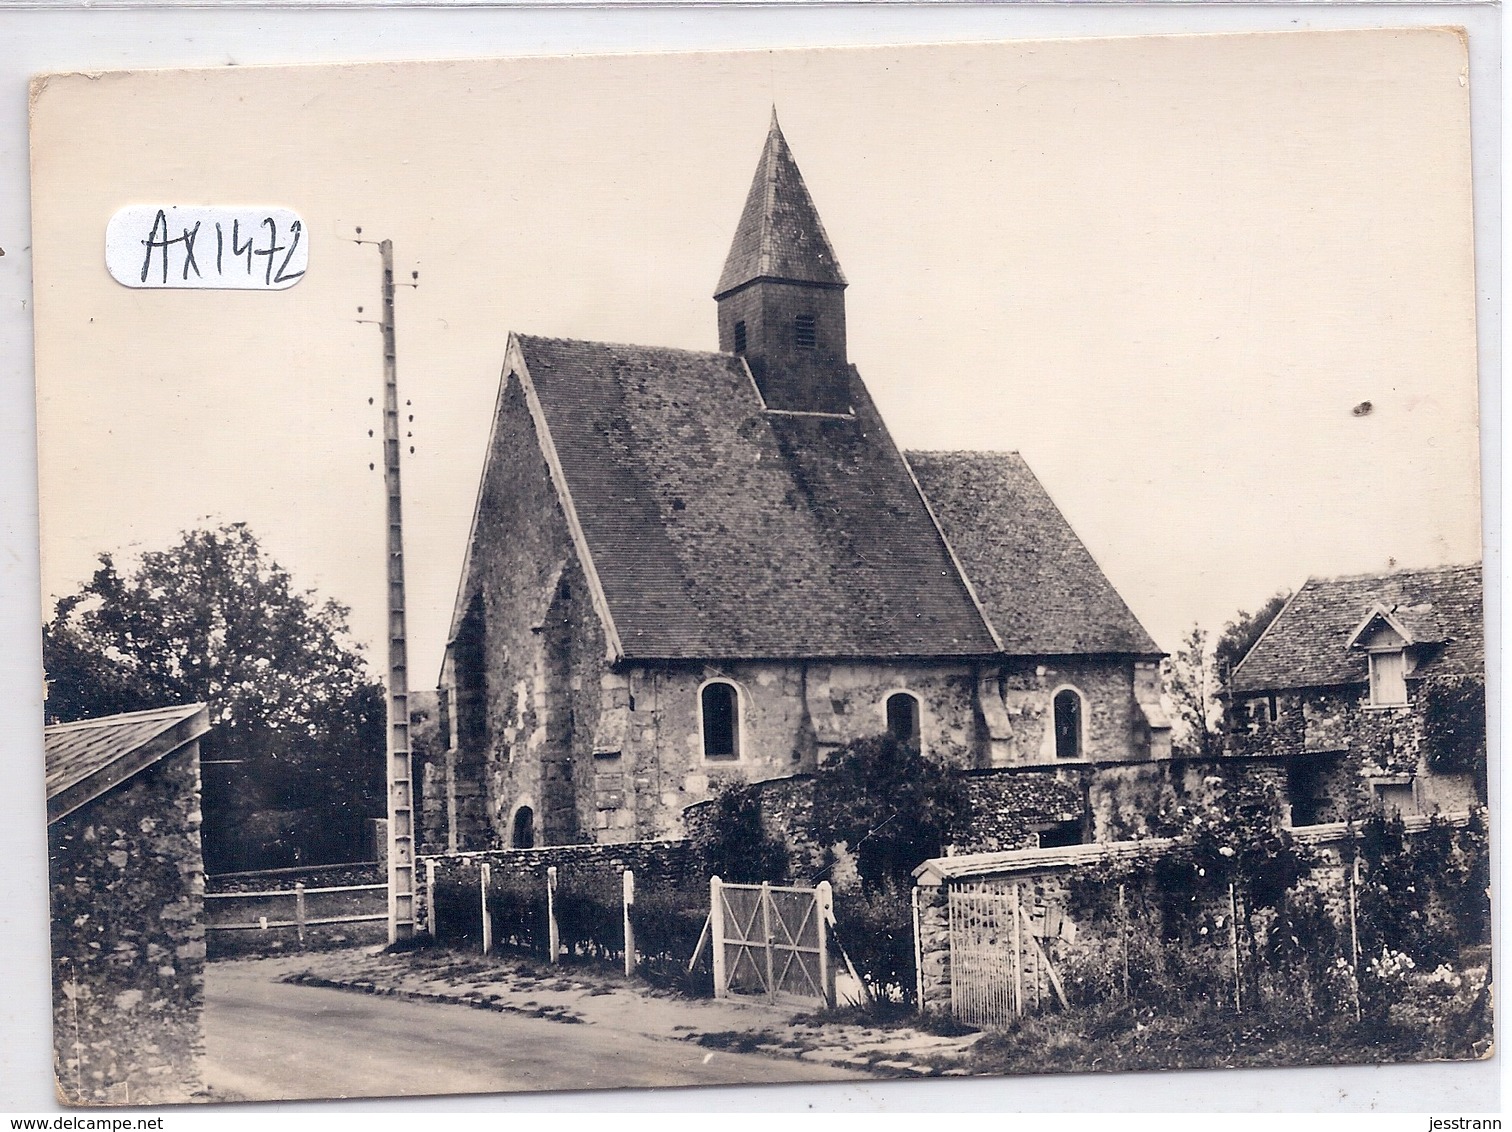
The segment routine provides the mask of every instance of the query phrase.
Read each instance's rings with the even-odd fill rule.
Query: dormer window
[[[798,315],[795,320],[795,345],[801,349],[815,349],[817,344],[816,321],[814,315]]]
[[[1424,641],[1443,640],[1442,632],[1431,621],[1431,611],[1420,607],[1407,610],[1376,604],[1349,638],[1347,647],[1364,651],[1367,657],[1369,682],[1369,706],[1374,707],[1400,707],[1409,704],[1405,678],[1411,669],[1413,658],[1407,655]]]
[[[734,352],[743,355],[747,349],[747,330],[745,321],[741,320],[736,322],[734,326]]]
[[[1374,706],[1405,706],[1408,702],[1407,690],[1405,679],[1407,664],[1404,650],[1372,651],[1369,655],[1369,670],[1370,704]]]

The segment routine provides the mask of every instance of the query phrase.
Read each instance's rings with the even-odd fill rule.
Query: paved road
[[[207,968],[205,1021],[208,1083],[220,1094],[251,1100],[398,1096],[564,1089],[829,1081],[855,1078],[860,1075],[805,1062],[707,1050],[692,1043],[647,1037],[599,1024],[569,1024],[454,1005],[404,1001],[330,989],[283,984],[241,965],[211,964]]]

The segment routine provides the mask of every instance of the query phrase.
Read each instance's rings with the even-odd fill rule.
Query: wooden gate
[[[715,877],[710,879],[710,920],[715,996],[722,999],[732,994],[760,994],[775,1002],[779,995],[817,999],[829,1006],[835,1003],[834,971],[828,953],[828,925],[833,921],[832,894],[827,881],[813,888],[728,884]]]
[[[1029,902],[1017,882],[1006,888],[983,885],[952,885],[948,891],[951,1008],[957,1018],[972,1025],[1003,1028],[1015,1016],[1048,1008],[1054,1002],[1066,1007],[1063,988],[1040,940],[1064,935],[1070,927],[1059,907]]]

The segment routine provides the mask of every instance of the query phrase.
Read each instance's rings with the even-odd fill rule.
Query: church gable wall
[[[516,836],[515,821],[521,806],[531,808],[523,823],[531,828],[535,844],[581,842],[592,821],[582,802],[581,768],[591,764],[594,723],[598,717],[606,644],[545,460],[541,455],[520,382],[511,377],[504,392],[472,550],[469,610],[450,665],[456,709],[455,792],[459,850],[511,845]]]

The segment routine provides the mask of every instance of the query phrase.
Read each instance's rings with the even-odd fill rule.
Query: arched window
[[[918,747],[920,740],[920,707],[918,699],[910,693],[898,692],[889,696],[886,701],[886,717],[888,733],[899,743]]]
[[[734,323],[734,352],[738,354],[744,354],[747,349],[747,329],[745,321],[741,320]]]
[[[1054,726],[1056,757],[1062,759],[1073,759],[1083,757],[1083,707],[1080,693],[1067,687],[1055,695],[1053,702]]]
[[[700,693],[700,714],[704,756],[711,759],[733,759],[739,757],[739,706],[738,691],[733,684],[723,681],[713,681],[704,685]]]
[[[521,805],[515,813],[511,829],[511,848],[534,848],[534,830],[533,811],[530,806]]]
[[[817,335],[816,320],[814,316],[809,314],[795,316],[795,343],[798,348],[805,349],[815,349],[817,344]]]

